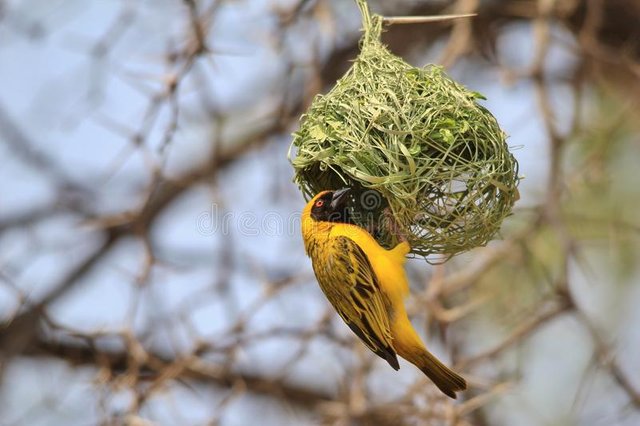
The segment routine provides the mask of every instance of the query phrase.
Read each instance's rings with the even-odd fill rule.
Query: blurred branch
[[[479,66],[493,63],[507,75],[531,83],[538,103],[536,111],[546,129],[550,165],[543,199],[523,230],[505,236],[505,240],[478,251],[467,265],[453,272],[437,266],[425,294],[412,299],[415,314],[426,311],[455,334],[473,325],[473,315],[479,315],[498,298],[474,292],[483,285],[481,280],[504,264],[528,265],[545,233],[552,233],[553,259],[538,262],[552,295],[544,294],[527,314],[513,303],[519,321],[497,344],[474,354],[459,333],[454,336],[451,356],[474,387],[458,405],[430,394],[423,378],[387,393],[380,397],[372,386],[378,381],[373,355],[353,350],[353,339],[343,337],[332,313],[325,312],[315,324],[305,327],[277,326],[262,324],[260,315],[265,308],[282,309],[280,297],[287,298],[285,309],[306,309],[307,300],[291,291],[294,283],[305,281],[298,264],[252,269],[228,239],[213,260],[206,251],[198,252],[214,276],[207,287],[195,290],[171,312],[169,321],[155,321],[142,332],[133,326],[142,301],[156,309],[153,293],[165,277],[158,269],[152,230],[178,199],[204,183],[217,181],[221,173],[248,153],[288,134],[310,99],[341,76],[357,55],[359,34],[353,31],[310,40],[312,45],[298,57],[300,28],[319,28],[331,9],[327,0],[299,0],[271,9],[267,36],[277,40],[273,53],[283,74],[275,90],[250,103],[269,105],[271,113],[265,125],[246,137],[223,141],[222,127],[226,118],[205,77],[209,70],[197,64],[213,60],[212,27],[219,9],[231,2],[182,0],[176,9],[183,13],[178,41],[172,36],[161,58],[165,73],[137,76],[136,93],[143,95],[142,118],[126,125],[102,119],[105,128],[128,140],[128,152],[142,151],[152,182],[137,193],[139,204],[129,210],[104,213],[95,207],[103,189],[95,182],[74,182],[55,155],[43,149],[47,142],[32,139],[9,105],[0,105],[0,141],[21,162],[54,186],[56,198],[21,213],[5,214],[0,220],[0,233],[31,227],[51,217],[68,214],[90,230],[84,241],[94,243],[87,256],[45,287],[49,290],[34,301],[9,276],[0,283],[19,295],[20,308],[0,326],[0,372],[13,357],[62,360],[99,371],[96,389],[122,386],[134,391],[126,418],[146,421],[139,411],[151,397],[175,383],[222,388],[224,395],[214,409],[212,423],[219,422],[230,402],[245,394],[262,395],[303,409],[329,424],[448,424],[452,425],[489,424],[489,411],[481,410],[511,387],[489,375],[500,368],[500,357],[566,313],[574,315],[589,332],[597,360],[635,406],[640,408],[640,394],[603,334],[575,302],[569,270],[585,243],[570,229],[570,216],[562,211],[582,170],[570,163],[567,153],[586,125],[581,118],[593,100],[588,90],[604,82],[623,89],[632,106],[638,86],[640,46],[637,35],[640,8],[627,2],[527,0],[515,2],[481,2],[477,0],[456,0],[450,8],[439,2],[398,2],[393,13],[415,16],[385,18],[385,23],[408,24],[390,27],[383,39],[395,53],[405,57],[426,51],[447,35],[440,60],[447,68],[463,58]],[[49,308],[87,280],[123,240],[131,238],[141,243],[144,257],[130,279],[133,292],[128,325],[119,335],[123,343],[115,348],[99,339],[100,332],[72,331],[55,325]],[[191,77],[208,120],[215,121],[216,129],[209,138],[210,154],[200,156],[171,177],[165,175],[167,154],[189,111],[185,104]],[[313,383],[301,385],[285,379],[320,341],[357,354],[336,374],[338,391],[334,394]],[[271,339],[291,339],[296,347],[283,357],[286,362],[277,375],[236,370],[237,354]],[[121,10],[97,38],[89,52],[95,72],[105,72],[103,58],[115,56],[114,47],[143,12],[123,1]],[[516,71],[504,67],[498,43],[514,25],[533,28],[535,46],[531,63]],[[220,303],[230,326],[219,338],[204,337],[190,321],[194,310]],[[556,104],[558,80],[574,92],[572,126],[566,126]],[[549,59],[558,45],[577,56],[577,60],[557,75],[549,75]],[[238,291],[237,279],[258,281],[260,295],[248,302]],[[451,18],[475,16],[447,24],[417,25],[421,15],[437,15],[437,21]],[[555,31],[562,26],[575,36],[575,45],[559,39]],[[171,320],[185,326],[189,350],[184,351],[183,335],[173,330]],[[105,423],[121,416],[118,408],[105,415]],[[172,340],[164,349],[147,342],[167,341]],[[576,179],[567,179],[569,166],[575,168]],[[619,226],[631,230],[638,227],[620,220]],[[252,322],[259,323],[259,331],[249,329]],[[149,154],[153,145],[160,160]],[[329,45],[328,38],[340,44]]]
[[[45,174],[52,182],[57,184],[60,189],[72,190],[87,194],[88,189],[82,186],[68,177],[65,171],[57,164],[55,160],[42,152],[41,151],[38,144],[34,143],[26,133],[21,129],[10,115],[5,107],[0,102],[0,141],[7,145],[11,152],[26,165],[32,168],[39,173]]]
[[[606,370],[621,389],[625,392],[636,409],[640,409],[640,391],[635,388],[616,360],[614,351],[605,342],[600,333],[588,317],[581,309],[577,309],[576,314],[578,319],[588,331],[592,340],[594,346],[597,359],[601,366]]]
[[[537,309],[537,312],[514,328],[512,332],[500,343],[491,348],[473,356],[461,360],[458,364],[458,368],[463,369],[468,369],[474,365],[481,362],[485,362],[501,354],[507,349],[520,342],[531,334],[540,330],[543,325],[556,318],[560,315],[567,312],[572,306],[568,299],[564,297],[560,297],[548,303],[541,303]]]
[[[120,235],[112,231],[108,235],[98,248],[82,262],[60,279],[58,283],[53,285],[51,290],[39,301],[29,301],[27,309],[14,318],[8,320],[7,324],[0,324],[0,367],[15,355],[21,354],[31,343],[40,332],[41,320],[47,306],[76,286],[112,248]],[[2,372],[2,368],[0,368],[0,376]]]
[[[466,18],[470,18],[478,15],[474,13],[467,13],[465,14],[456,14],[433,16],[387,16],[383,17],[383,23],[388,25],[399,24],[414,24],[449,21],[459,19]]]
[[[164,380],[173,379],[196,383],[200,385],[232,388],[240,383],[248,392],[284,400],[307,409],[332,400],[332,396],[319,390],[299,386],[279,380],[271,380],[260,375],[231,371],[215,364],[204,361],[199,353],[177,358],[148,351],[134,360],[130,351],[117,351],[62,341],[53,342],[40,338],[24,350],[23,355],[30,357],[52,357],[64,359],[74,365],[93,365],[97,367],[106,368],[113,374],[117,375],[130,373],[132,362],[136,363],[137,376],[134,380],[153,381],[163,377],[169,370],[173,370],[170,377],[164,376]]]

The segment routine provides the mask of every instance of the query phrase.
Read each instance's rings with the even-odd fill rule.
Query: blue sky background
[[[0,106],[69,180],[96,193],[91,206],[97,214],[124,212],[140,205],[153,166],[160,166],[167,176],[176,176],[201,160],[211,150],[211,133],[217,129],[199,101],[202,90],[209,91],[218,112],[230,117],[222,130],[227,144],[259,131],[268,120],[286,80],[277,44],[272,1],[224,2],[209,35],[214,53],[199,61],[180,89],[180,122],[172,144],[160,153],[162,135],[170,119],[170,110],[164,108],[143,147],[132,147],[129,136],[141,126],[150,93],[158,92],[168,71],[162,55],[185,38],[185,9],[179,1],[138,2],[61,0],[55,1],[5,1],[8,15],[0,25]],[[295,323],[299,328],[312,327],[326,312],[327,305],[316,285],[295,224],[304,201],[291,181],[292,170],[286,159],[292,128],[224,170],[215,183],[201,185],[188,192],[163,213],[150,232],[158,260],[148,279],[152,285],[136,286],[146,254],[140,241],[125,239],[75,290],[52,306],[50,312],[55,321],[79,331],[112,333],[130,327],[137,332],[155,329],[147,343],[178,353],[193,346],[195,332],[202,340],[219,340],[238,317],[249,310],[255,313],[248,323],[253,333]],[[589,345],[588,336],[569,318],[557,321],[530,339],[511,361],[527,363],[515,392],[492,406],[504,424],[532,425],[589,424],[638,424],[638,413],[620,413],[620,393],[600,374],[575,403],[575,392],[550,389],[549,377],[578,386],[591,353],[572,349]],[[515,214],[504,227],[516,227],[520,213],[539,203],[546,189],[548,145],[532,84],[522,79],[509,84],[503,71],[463,59],[448,71],[456,79],[487,97],[485,104],[505,129],[524,178]],[[23,359],[13,362],[7,371],[0,405],[4,420],[33,425],[93,424],[99,412],[99,395],[93,391],[97,371],[60,362]],[[61,274],[98,244],[94,228],[73,214],[60,212],[27,229],[13,230],[0,234],[0,268],[32,301],[42,297]],[[613,295],[602,283],[607,281],[607,260],[596,250],[588,254],[592,272],[585,274],[578,264],[570,272],[590,313],[602,323],[620,349],[620,360],[630,373],[640,369],[639,327],[624,327],[640,320],[635,303],[640,297],[637,285]],[[28,166],[7,143],[0,143],[0,220],[57,202],[60,194],[46,172]],[[174,385],[151,400],[142,413],[160,424],[200,424],[213,414],[223,394],[207,387]],[[304,62],[312,45],[325,55],[331,46],[354,36],[360,23],[354,6],[334,1],[323,27],[294,26],[285,40],[295,58]],[[304,358],[287,373],[331,391],[354,359],[350,351],[313,342]],[[242,398],[232,403],[222,419],[225,425],[251,425],[259,415],[262,425],[312,424],[313,418],[292,407],[273,405],[260,398]],[[287,354],[296,352],[299,342],[284,337],[249,347],[239,355],[236,367],[272,373],[288,367]],[[522,70],[531,62],[534,48],[531,27],[516,24],[500,39],[498,56],[509,69]],[[384,401],[415,381],[416,373],[405,363],[397,374],[376,361],[371,383]],[[89,51],[121,13],[131,13],[134,21],[105,57],[96,61]],[[561,73],[575,65],[570,35],[555,27],[557,40],[547,63],[549,73]],[[299,271],[301,281],[282,290],[267,305],[255,309],[268,281],[286,276],[293,269]],[[570,89],[557,82],[551,91],[558,123],[569,123],[572,115]],[[0,319],[9,318],[21,304],[15,293],[0,285]],[[125,410],[133,397],[125,386],[105,397],[109,411]],[[409,59],[416,65],[437,61],[444,44],[439,41],[431,51]],[[213,289],[223,264],[231,269],[223,300]],[[478,348],[500,340],[502,334],[486,323],[487,334],[476,336]],[[411,262],[412,276],[425,280],[432,268],[417,259]],[[455,258],[448,271],[470,263],[476,252]],[[222,218],[230,218],[227,232],[208,232]],[[588,406],[593,399],[601,402],[593,417]],[[340,336],[349,336],[347,327],[335,327]],[[434,341],[433,350],[444,356],[444,350]],[[220,257],[231,246],[232,259]]]

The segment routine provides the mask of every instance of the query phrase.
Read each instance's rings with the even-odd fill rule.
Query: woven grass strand
[[[377,209],[361,210],[363,200],[354,199],[352,205],[356,222],[370,230],[382,245],[389,247],[397,243],[401,234],[411,242],[414,254],[425,257],[434,254],[453,255],[487,243],[496,233],[518,197],[518,166],[505,141],[506,137],[491,113],[476,102],[483,97],[450,79],[440,67],[432,65],[417,69],[391,53],[381,42],[382,17],[370,14],[365,1],[356,0],[362,14],[363,28],[360,54],[347,72],[326,95],[318,95],[302,118],[300,128],[294,135],[290,156],[295,172],[294,179],[307,198],[324,189],[335,189],[348,186],[361,190],[361,197],[370,196],[373,189],[381,196]],[[387,206],[395,223],[391,226],[383,212]]]

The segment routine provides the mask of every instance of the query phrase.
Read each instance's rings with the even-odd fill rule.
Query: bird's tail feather
[[[456,391],[461,391],[467,389],[467,384],[465,379],[450,369],[441,362],[433,355],[426,350],[421,356],[419,368],[441,391],[450,397],[456,399]]]

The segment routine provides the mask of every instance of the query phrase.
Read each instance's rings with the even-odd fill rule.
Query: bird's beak
[[[332,198],[330,206],[333,210],[336,210],[344,205],[348,198],[351,188],[344,188],[334,192]]]

